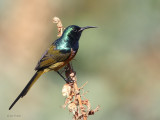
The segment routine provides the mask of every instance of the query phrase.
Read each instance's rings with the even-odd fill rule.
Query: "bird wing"
[[[69,59],[69,57],[71,54],[71,50],[60,50],[56,49],[56,46],[52,44],[50,48],[45,52],[39,61],[36,67],[35,66],[35,70],[39,70],[47,68],[52,65],[58,62],[60,62],[65,61],[68,57]]]

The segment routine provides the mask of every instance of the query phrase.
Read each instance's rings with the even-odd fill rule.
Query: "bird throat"
[[[79,46],[79,38],[75,38],[74,35],[68,34],[69,35],[64,34],[60,39],[58,39],[56,46],[57,49],[62,50],[71,50],[71,47],[74,51],[78,50]]]

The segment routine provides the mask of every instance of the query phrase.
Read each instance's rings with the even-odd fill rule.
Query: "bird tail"
[[[23,90],[15,100],[11,105],[9,108],[9,110],[13,107],[18,100],[26,95],[29,90],[38,79],[44,72],[45,71],[37,71],[28,83]]]

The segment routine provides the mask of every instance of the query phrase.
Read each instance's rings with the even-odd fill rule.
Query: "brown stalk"
[[[66,67],[66,69],[65,74],[67,78],[72,78],[70,79],[74,81],[73,85],[72,83],[70,84],[74,86],[75,97],[74,95],[75,99],[79,100],[78,101],[79,107],[80,107],[81,113],[83,116],[83,120],[87,120],[87,116],[85,112],[84,106],[83,106],[80,94],[80,90],[77,85],[77,80],[76,73],[73,69],[69,63]]]

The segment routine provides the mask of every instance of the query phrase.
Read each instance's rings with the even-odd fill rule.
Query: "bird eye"
[[[77,29],[72,30],[75,32],[77,32]]]

